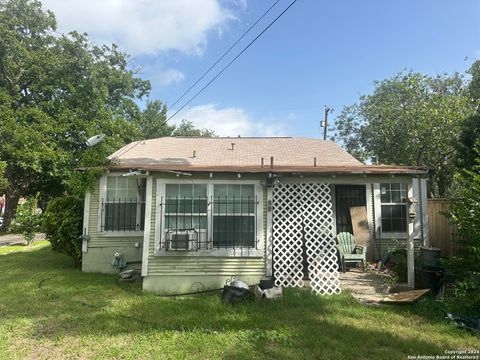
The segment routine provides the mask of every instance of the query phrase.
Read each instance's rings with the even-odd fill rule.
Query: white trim
[[[263,258],[264,254],[264,249],[242,248],[230,248],[228,249],[207,249],[195,251],[176,250],[164,251],[166,250],[155,251],[155,256],[182,257],[193,257],[197,256],[202,257],[208,256],[223,257],[248,257]]]
[[[100,232],[96,235],[101,238],[118,237],[137,237],[142,238],[144,235],[144,231],[103,231],[105,232]]]
[[[263,195],[263,188],[260,183],[260,181],[256,181],[254,188],[255,194],[258,200],[256,217],[257,215],[256,233],[257,249],[261,249],[264,255],[265,253],[265,241],[263,223],[264,200]]]
[[[417,200],[417,204],[415,206],[416,215],[414,221],[414,231],[413,235],[415,239],[422,239],[421,228],[422,225],[421,222],[422,221],[420,211],[420,179],[416,178],[413,178],[412,181],[413,193],[413,197]]]
[[[261,257],[265,256],[265,247],[263,223],[263,196],[262,187],[259,180],[240,180],[183,179],[157,178],[157,209],[155,213],[155,228],[154,251],[154,256],[210,256],[255,257]],[[165,251],[160,249],[163,234],[165,234],[164,214],[164,210],[160,205],[160,200],[165,194],[165,190],[166,184],[207,184],[207,198],[210,199],[213,194],[213,184],[225,184],[254,185],[254,189],[258,202],[257,206],[256,233],[257,249],[248,248],[222,249],[204,249],[189,252],[185,251]],[[207,218],[209,229],[213,229],[213,219],[211,205],[210,203],[207,208]],[[209,241],[212,241],[213,231],[208,231]]]
[[[99,185],[98,210],[97,233],[98,237],[144,237],[144,231],[102,231],[101,225],[104,221],[104,217],[105,215],[102,211],[102,200],[106,198],[107,186],[107,181],[108,177],[113,177],[122,176],[123,173],[116,172],[118,173],[106,173],[100,178]],[[148,182],[148,179],[152,176],[142,175],[138,175],[131,178],[146,178]],[[140,207],[137,203],[137,219],[140,219],[141,216],[140,211]]]
[[[337,233],[338,235],[337,228],[337,218],[336,199],[336,188],[335,184],[329,184],[330,189],[330,193],[332,210],[332,230],[335,237],[336,238]]]
[[[86,191],[85,194],[84,203],[83,224],[83,228],[82,247],[82,251],[83,253],[87,253],[88,249],[88,243],[89,225],[89,221],[90,205],[91,195],[89,191]]]
[[[375,183],[374,184],[374,199],[375,221],[375,236],[377,240],[377,241],[382,238],[382,230],[381,223],[382,225],[381,210],[381,201],[380,184],[381,183],[377,182]]]
[[[148,260],[149,248],[150,236],[151,222],[152,200],[152,189],[153,181],[151,176],[147,176],[146,189],[145,212],[145,219],[143,237],[142,262],[141,276],[147,276],[148,270]]]
[[[267,204],[266,211],[267,209],[266,220],[266,239],[265,250],[266,262],[265,260],[266,268],[266,276],[272,276],[273,272],[273,233],[272,229],[273,223],[273,212],[272,214],[273,206],[273,187],[267,187],[265,191],[267,192]]]
[[[414,221],[410,220],[409,212],[409,208],[407,206],[407,228],[408,232],[407,251],[407,267],[408,283],[409,287],[414,288],[415,283],[414,274]],[[412,181],[408,183],[407,199],[413,197],[413,178]]]
[[[417,200],[421,203],[421,211],[420,211],[422,219],[423,245],[428,246],[430,245],[429,240],[429,226],[428,211],[428,207],[427,196],[428,198],[427,189],[427,179],[419,179],[420,183],[421,194],[421,198]]]
[[[353,174],[349,176],[338,175],[310,176],[305,175],[302,177],[288,177],[286,176],[278,177],[281,183],[327,183],[335,185],[365,185],[371,183],[408,183],[412,177],[411,175],[385,175],[381,176],[375,175]]]
[[[165,183],[161,181],[162,179],[156,178],[156,195],[155,218],[155,226],[154,249],[154,256],[160,249],[160,234],[164,234],[164,220],[163,222],[164,210],[162,206],[161,207],[162,198],[165,193]]]
[[[99,187],[98,208],[98,213],[97,230],[98,234],[102,234],[101,227],[103,214],[102,213],[102,200],[105,196],[106,192],[107,180],[107,176],[109,175],[103,175],[100,179],[99,183]]]
[[[373,247],[374,245],[374,233],[375,231],[374,226],[375,220],[373,215],[374,211],[373,207],[374,205],[372,202],[372,184],[367,182],[366,187],[366,201],[367,219],[367,223],[370,235],[372,249],[371,250],[373,255],[374,251]]]

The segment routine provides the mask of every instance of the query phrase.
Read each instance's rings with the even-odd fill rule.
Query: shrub
[[[29,246],[35,237],[35,233],[40,230],[41,220],[41,213],[37,210],[38,198],[38,194],[37,196],[28,198],[26,201],[18,206],[16,214],[14,227],[14,231],[18,231],[22,233]]]
[[[450,215],[453,222],[457,224],[465,246],[466,250],[462,257],[464,262],[464,266],[471,271],[480,272],[480,155],[477,159],[477,163],[472,170],[464,170],[457,178],[460,185],[460,189],[458,194],[458,198],[453,201],[453,205],[450,211]]]
[[[64,196],[53,199],[48,203],[44,217],[44,228],[47,239],[51,242],[52,248],[55,251],[66,254],[72,257],[76,266],[80,266],[82,254],[81,251],[81,239],[79,238],[82,234],[83,206],[83,202],[80,198],[73,196]]]

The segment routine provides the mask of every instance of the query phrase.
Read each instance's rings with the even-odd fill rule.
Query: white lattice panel
[[[327,184],[317,184],[307,183],[302,185],[305,196],[302,203],[304,218],[304,232],[310,281],[310,286],[313,293],[326,295],[340,293],[340,285],[338,269],[337,251],[335,245],[335,238],[333,232],[333,212],[331,204],[330,186]]]
[[[330,188],[328,184],[306,183],[293,184],[281,183],[274,186],[273,201],[273,248],[274,270],[277,286],[298,287],[303,286],[302,245],[305,242],[311,290],[316,294],[334,294],[340,292],[340,285],[334,235],[333,234],[333,213],[331,205]]]
[[[281,184],[275,185],[273,193],[273,266],[275,277],[275,283],[278,286],[291,287],[303,287],[302,248],[303,237],[302,230],[301,187],[295,184]]]

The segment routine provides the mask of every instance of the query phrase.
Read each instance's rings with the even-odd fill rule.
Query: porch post
[[[266,240],[265,244],[266,254],[266,276],[270,278],[273,274],[273,238],[272,240],[273,233],[272,229],[273,225],[272,215],[273,205],[273,187],[266,187],[264,191],[266,191],[266,206],[263,207],[266,209]]]
[[[413,199],[413,178],[408,182],[407,203],[407,229],[408,233],[407,244],[407,263],[408,285],[409,287],[414,288],[415,284],[414,273],[414,223],[415,216],[410,216],[415,214],[411,212],[412,207],[416,205],[410,201]]]
[[[146,188],[145,211],[145,216],[144,231],[143,240],[142,257],[142,261],[141,276],[147,276],[148,268],[148,261],[150,245],[151,221],[152,210],[153,184],[153,177],[148,175],[146,182]],[[157,208],[156,204],[154,210],[156,216]],[[158,203],[158,199],[156,199],[156,203]]]
[[[83,225],[82,244],[82,253],[87,253],[88,249],[89,229],[89,220],[90,214],[89,216],[90,208],[90,201],[91,195],[89,191],[86,191],[85,194],[84,204]]]

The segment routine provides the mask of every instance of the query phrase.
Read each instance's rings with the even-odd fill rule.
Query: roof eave
[[[276,166],[272,167],[266,166],[265,167],[255,166],[196,166],[152,164],[138,163],[130,162],[132,163],[119,163],[110,165],[108,169],[113,170],[138,169],[152,171],[175,171],[198,172],[212,172],[216,173],[220,172],[233,173],[290,173],[313,174],[322,174],[333,175],[337,174],[366,175],[380,174],[387,175],[428,175],[429,169],[417,167],[397,166],[370,165],[348,166]]]

